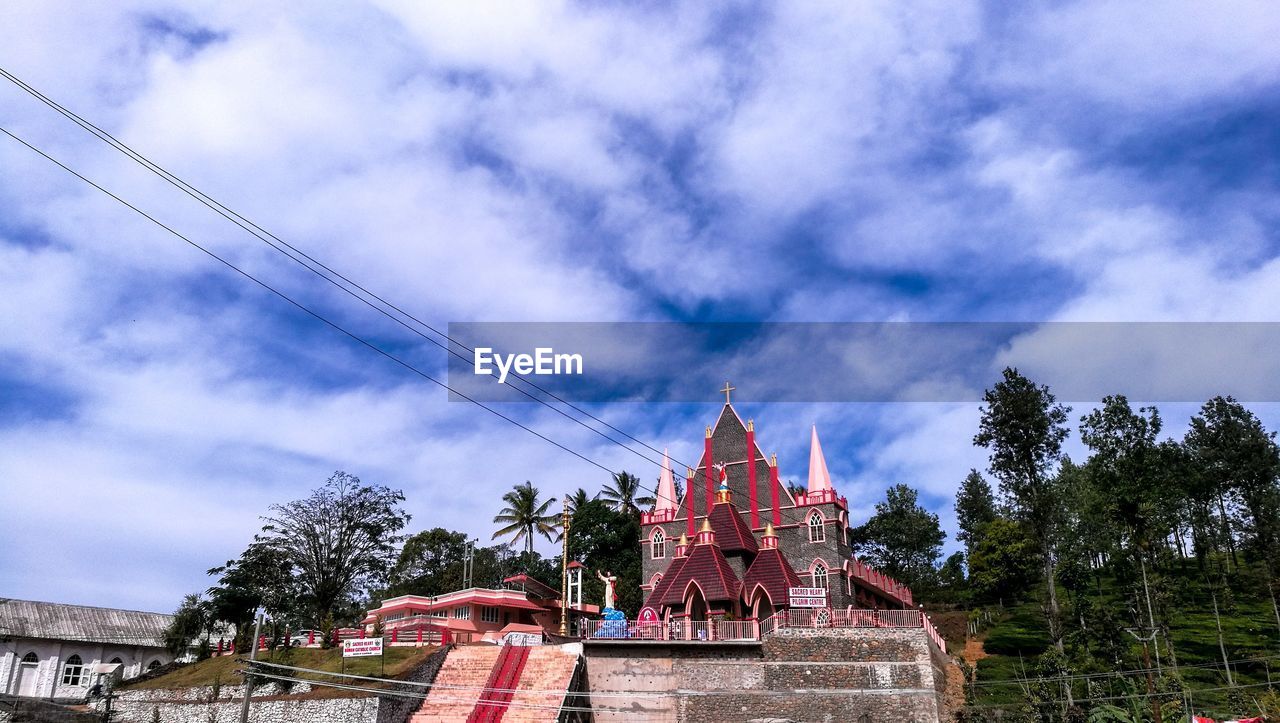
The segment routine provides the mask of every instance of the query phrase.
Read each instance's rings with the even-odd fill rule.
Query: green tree
[[[463,567],[468,541],[467,535],[438,527],[411,535],[405,542],[396,562],[390,570],[387,597],[409,594],[428,596],[442,594],[460,589],[463,581]]]
[[[637,516],[613,509],[603,500],[593,500],[574,511],[571,519],[568,545],[569,559],[581,561],[589,570],[584,576],[584,601],[597,604],[602,600],[603,584],[595,577],[594,572],[610,572],[618,578],[615,588],[617,599],[616,607],[634,616],[638,613],[643,601],[641,588],[640,528]]]
[[[996,502],[991,487],[977,470],[971,469],[961,485],[956,497],[955,508],[959,530],[956,538],[966,545],[966,551],[970,554],[983,526],[995,520],[997,516]]]
[[[1027,533],[1022,524],[1015,521],[999,518],[984,526],[968,559],[968,582],[971,593],[979,600],[1011,602],[1024,596],[1039,576],[1039,555],[1036,541]]]
[[[887,489],[885,501],[876,504],[876,512],[862,525],[852,530],[851,542],[856,550],[880,570],[914,587],[927,586],[933,583],[934,567],[940,555],[945,533],[940,526],[938,517],[918,504],[918,492],[905,484],[897,484]]]
[[[261,541],[249,545],[239,558],[209,570],[207,574],[218,576],[218,583],[207,591],[213,616],[217,619],[231,624],[235,629],[237,645],[243,645],[247,640],[255,611],[261,607],[273,620],[301,622],[298,607],[301,594],[293,563],[282,551]]]
[[[613,475],[610,483],[605,486],[600,493],[599,497],[617,511],[638,516],[640,507],[651,507],[656,500],[651,496],[642,495],[639,477],[623,471]]]
[[[299,588],[310,606],[314,620],[320,620],[357,592],[384,585],[387,573],[396,560],[399,543],[406,539],[400,533],[411,517],[399,507],[405,498],[402,492],[381,486],[363,484],[358,477],[339,471],[306,498],[271,507],[271,516],[266,517],[260,541],[280,554],[295,567]]]
[[[184,597],[171,622],[164,632],[165,648],[176,658],[181,657],[188,651],[192,644],[207,628],[207,621],[212,612],[208,603],[197,594],[189,594]]]
[[[493,522],[505,525],[493,533],[492,540],[504,536],[511,536],[513,544],[523,542],[526,553],[532,553],[535,535],[541,535],[549,541],[554,541],[558,535],[557,528],[558,515],[548,513],[548,509],[555,499],[539,500],[540,492],[528,480],[522,485],[517,485],[503,496],[503,500],[507,503],[494,518]]]
[[[1023,522],[1036,538],[1048,601],[1046,612],[1051,636],[1058,652],[1063,653],[1063,633],[1055,576],[1057,538],[1062,515],[1061,502],[1055,470],[1062,456],[1061,446],[1069,432],[1065,426],[1070,408],[1058,404],[1047,386],[1038,386],[1012,368],[1005,368],[1001,381],[985,392],[979,431],[973,442],[990,450],[989,470],[999,482],[1014,515]]]
[[[595,496],[590,495],[584,488],[578,488],[576,491],[568,496],[568,508],[571,512],[595,498]]]

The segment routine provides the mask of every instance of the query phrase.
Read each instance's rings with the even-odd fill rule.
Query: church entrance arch
[[[699,586],[695,583],[690,585],[686,595],[686,601],[685,610],[690,621],[705,621],[708,617],[708,604]]]
[[[775,611],[773,604],[767,594],[762,587],[757,587],[756,591],[751,603],[751,615],[757,620],[764,620],[774,615]]]

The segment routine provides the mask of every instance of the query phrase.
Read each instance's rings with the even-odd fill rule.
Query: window
[[[453,619],[470,620],[470,606],[461,606],[453,609],[452,615]]]
[[[430,616],[438,618],[444,618],[448,617],[448,612],[444,609],[439,609],[431,611]]]
[[[22,659],[22,664],[38,664],[38,658],[34,652],[28,652]]]
[[[67,661],[64,668],[61,684],[72,686],[78,686],[82,684],[84,666],[80,655],[72,655]]]
[[[808,519],[808,526],[809,542],[813,543],[825,541],[825,532],[823,515],[817,510],[813,510]]]
[[[147,667],[147,671],[150,672],[155,670],[161,667],[161,662],[157,659],[151,662]]]
[[[499,608],[491,606],[482,606],[480,612],[480,621],[487,623],[497,623],[499,619]]]
[[[651,559],[661,559],[666,557],[665,552],[666,548],[665,541],[665,534],[661,528],[656,528],[651,538]]]
[[[121,658],[117,657],[115,657],[109,661],[109,664],[118,664],[123,665],[123,662]]]
[[[826,566],[822,561],[818,561],[815,565],[812,571],[812,587],[826,589],[828,588],[828,571]]]

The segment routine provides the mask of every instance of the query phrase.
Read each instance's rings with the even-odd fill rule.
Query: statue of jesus
[[[614,608],[615,596],[614,588],[617,578],[608,571],[602,574],[597,570],[597,576],[604,584],[604,609]]]

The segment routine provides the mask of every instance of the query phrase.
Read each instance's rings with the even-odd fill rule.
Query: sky
[[[1280,322],[1280,11],[1270,2],[1173,2],[489,3],[256,3],[129,1],[93,4],[14,0],[0,4],[0,65],[226,205],[435,327],[462,322],[684,321]],[[338,469],[405,491],[412,531],[443,525],[489,540],[502,492],[527,479],[549,496],[604,484],[606,473],[409,373],[259,288],[3,135],[0,142],[0,596],[165,611],[211,582],[204,572],[241,552],[270,504],[304,496]],[[810,424],[817,424],[833,479],[862,520],[891,483],[914,485],[954,539],[953,491],[971,467],[985,468],[985,451],[973,448],[977,402],[845,403],[764,401],[774,378],[737,378],[735,406],[779,456],[783,478],[805,481]],[[356,304],[6,82],[0,80],[0,125],[267,283],[435,375],[446,370],[444,353]],[[584,408],[680,461],[693,461],[723,398],[710,386],[703,402],[597,401]],[[499,410],[610,469],[629,469],[651,484],[658,468],[543,407],[500,403]],[[1174,349],[1094,371],[1117,388],[1176,364]],[[1168,434],[1181,435],[1195,403],[1162,404]],[[681,357],[696,372],[717,380],[726,361],[713,353]],[[992,383],[1016,345],[984,351]],[[1280,408],[1251,404],[1271,428],[1280,428]],[[1071,367],[1084,353],[1047,355]],[[1073,419],[1094,400],[1073,400]]]

